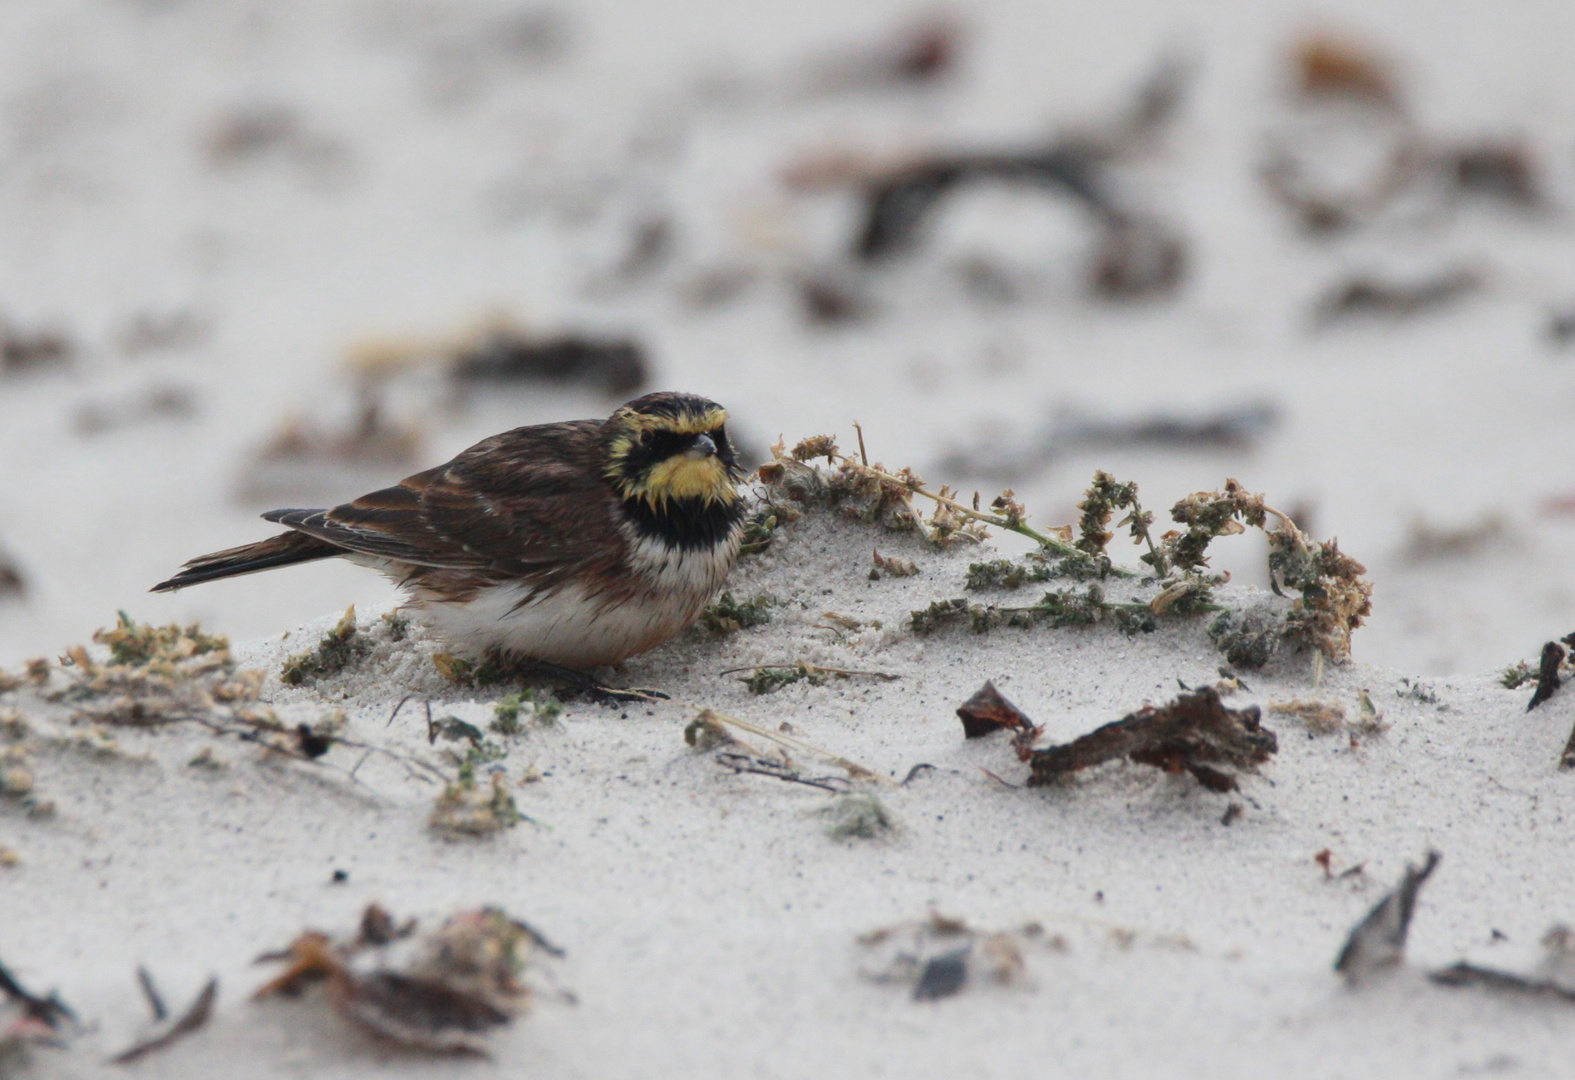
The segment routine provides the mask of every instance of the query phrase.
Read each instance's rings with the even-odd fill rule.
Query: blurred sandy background
[[[921,8],[906,4],[287,2],[203,4],[190,0],[65,0],[0,7],[0,521],[0,665],[62,649],[125,609],[140,620],[197,619],[236,638],[277,634],[311,616],[391,595],[377,577],[344,565],[307,567],[156,598],[144,591],[190,556],[267,535],[259,510],[348,500],[515,424],[605,414],[623,395],[586,382],[467,383],[449,370],[465,343],[504,323],[537,344],[568,335],[634,344],[649,362],[646,386],[695,390],[724,402],[753,446],[862,423],[873,456],[970,489],[1013,487],[1043,523],[1064,522],[1095,467],[1137,480],[1154,509],[1234,475],[1368,563],[1377,587],[1375,619],[1356,639],[1357,658],[1419,673],[1481,670],[1524,657],[1574,625],[1575,368],[1558,341],[1558,317],[1575,302],[1575,9],[1566,4],[990,3]],[[1106,296],[1090,285],[1103,233],[1090,209],[1058,188],[983,181],[946,194],[908,251],[871,262],[853,253],[870,179],[931,155],[1091,146],[1125,129],[1144,85],[1174,90],[1171,113],[1094,164],[1122,206],[1179,243],[1176,275],[1140,296]],[[1382,83],[1305,87],[1307,41],[1323,40]],[[1325,194],[1352,220],[1319,233],[1300,222]],[[1221,564],[1260,584],[1253,539]],[[1500,173],[1470,173],[1470,151],[1497,151]]]

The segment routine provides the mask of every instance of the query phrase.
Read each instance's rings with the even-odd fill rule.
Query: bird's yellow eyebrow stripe
[[[722,426],[728,418],[727,411],[719,406],[700,413],[686,412],[677,416],[642,414],[626,408],[620,410],[620,419],[629,430],[640,432],[651,430],[669,431],[677,434],[692,435],[706,434]]]

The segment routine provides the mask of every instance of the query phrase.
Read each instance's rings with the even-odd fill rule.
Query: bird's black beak
[[[685,451],[685,456],[694,459],[701,459],[713,457],[718,454],[718,447],[709,435],[701,434],[696,436],[691,444]]]

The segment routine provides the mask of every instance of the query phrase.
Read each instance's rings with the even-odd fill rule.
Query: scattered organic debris
[[[1500,674],[1499,680],[1502,686],[1510,690],[1518,689],[1524,684],[1538,680],[1538,667],[1526,661],[1517,661],[1516,663],[1505,668]]]
[[[419,426],[391,421],[371,382],[358,387],[358,414],[352,426],[338,432],[299,417],[289,419],[280,431],[255,452],[243,470],[238,484],[240,497],[252,499],[294,496],[304,488],[331,485],[337,490],[343,486],[343,470],[376,469],[380,476],[391,470],[411,467],[417,463],[425,443]]]
[[[976,476],[1006,477],[1033,473],[1059,457],[1086,450],[1122,447],[1194,449],[1248,449],[1260,443],[1279,423],[1280,408],[1266,400],[1231,405],[1191,415],[1167,412],[1127,419],[1099,419],[1065,409],[1048,419],[1020,445],[1003,444],[999,438],[951,451],[943,461],[948,468]]]
[[[1292,699],[1288,701],[1276,701],[1268,703],[1267,710],[1272,714],[1298,717],[1314,734],[1331,734],[1342,730],[1346,723],[1346,714],[1344,706],[1336,701]]]
[[[6,967],[0,962],[0,1060],[11,1051],[31,1045],[62,1045],[78,1026],[76,1015],[53,993],[44,999],[26,991]]]
[[[197,625],[157,627],[136,623],[122,611],[114,629],[95,632],[94,641],[110,648],[110,663],[98,664],[81,645],[68,650],[63,670],[72,683],[57,695],[77,704],[77,718],[116,725],[149,726],[214,714],[221,706],[238,707],[257,698],[262,680],[260,672],[235,670],[226,637],[206,634]]]
[[[1479,290],[1486,283],[1483,274],[1472,268],[1460,267],[1443,271],[1426,278],[1409,282],[1395,282],[1372,276],[1356,276],[1331,288],[1315,305],[1313,317],[1315,324],[1326,325],[1355,316],[1367,315],[1411,317],[1449,305]]]
[[[64,333],[54,330],[25,330],[0,319],[0,375],[27,373],[68,366],[74,357],[75,347]]]
[[[1527,996],[1552,998],[1575,1004],[1575,988],[1569,987],[1550,979],[1537,979],[1473,964],[1463,960],[1449,967],[1429,973],[1430,982],[1454,988],[1479,988],[1500,992],[1511,992]]]
[[[778,604],[777,598],[767,595],[762,595],[746,601],[737,600],[731,591],[724,591],[717,601],[707,607],[701,612],[700,622],[715,634],[725,634],[765,624],[771,620],[771,609]]]
[[[538,700],[534,690],[527,689],[520,692],[507,694],[494,706],[494,718],[489,726],[490,730],[503,735],[522,735],[532,727],[547,728],[556,724],[563,711],[563,706],[556,701]]]
[[[78,434],[84,437],[98,435],[109,431],[156,421],[189,419],[197,412],[195,395],[185,386],[162,384],[149,386],[125,397],[113,400],[106,399],[86,402],[76,410],[73,425]]]
[[[1375,706],[1366,688],[1359,688],[1357,692],[1358,698],[1358,720],[1355,728],[1358,733],[1368,735],[1376,735],[1388,730],[1389,725],[1384,721],[1384,713]]]
[[[1055,571],[1047,560],[1033,552],[1022,562],[1000,559],[969,565],[965,588],[972,590],[1001,589],[1014,590],[1027,583],[1043,582],[1054,576]]]
[[[1343,975],[1349,984],[1356,985],[1380,971],[1397,966],[1402,962],[1408,930],[1413,916],[1418,892],[1438,864],[1441,856],[1437,851],[1429,850],[1420,869],[1409,863],[1398,887],[1379,901],[1353,930],[1335,962],[1334,970]]]
[[[825,272],[800,275],[796,283],[802,313],[807,322],[821,326],[842,326],[865,321],[874,313],[874,303],[854,283]]]
[[[1070,743],[1031,751],[1029,786],[1052,784],[1079,770],[1121,757],[1176,773],[1188,771],[1207,789],[1218,792],[1239,790],[1238,773],[1253,771],[1278,750],[1276,734],[1262,727],[1257,706],[1235,710],[1225,707],[1213,687],[1182,694],[1166,706],[1147,706]]]
[[[110,1059],[111,1063],[121,1065],[130,1064],[149,1054],[165,1048],[204,1026],[210,1017],[218,995],[219,981],[216,975],[208,981],[185,1012],[161,1030],[146,1037]],[[139,968],[139,980],[152,1012],[154,1022],[161,1025],[167,1019],[167,1011],[149,972],[144,968]]]
[[[1529,147],[1523,140],[1511,138],[1499,140],[1492,139],[1443,148],[1437,155],[1440,172],[1460,194],[1497,200],[1522,209],[1533,210],[1545,207],[1547,203],[1540,171]]]
[[[821,63],[811,78],[811,87],[818,92],[842,92],[871,89],[916,87],[943,79],[953,73],[964,34],[963,26],[951,19],[934,16],[903,29],[888,42]]]
[[[901,676],[883,672],[827,667],[802,661],[791,664],[767,664],[749,668],[729,669],[719,674],[726,675],[746,670],[752,670],[751,676],[741,680],[752,693],[759,695],[767,694],[800,681],[806,681],[813,686],[825,685],[827,678],[873,677],[886,681],[895,680]]]
[[[1292,57],[1298,92],[1308,99],[1334,95],[1352,97],[1367,103],[1397,109],[1401,108],[1401,97],[1391,62],[1376,50],[1357,40],[1325,31],[1305,36],[1295,44]]]
[[[919,567],[911,560],[898,556],[882,556],[877,549],[873,549],[874,568],[870,572],[870,580],[879,580],[882,575],[893,577],[909,577],[919,575]]]
[[[1476,554],[1489,547],[1507,542],[1510,538],[1508,523],[1502,515],[1490,512],[1475,523],[1453,528],[1440,528],[1419,517],[1413,519],[1400,552],[1401,558],[1412,563],[1467,557]]]
[[[788,751],[794,751],[827,761],[846,772],[850,781],[880,781],[876,773],[861,765],[780,730],[774,730],[706,708],[684,729],[687,744],[702,750],[718,746],[743,745],[726,730],[729,726],[763,738]],[[771,767],[770,775],[777,775],[782,771],[779,764],[767,762]],[[788,762],[788,772],[793,770],[785,754],[781,757]],[[783,779],[799,779],[796,774]],[[756,754],[752,749],[744,746],[752,754]]]
[[[1528,712],[1550,699],[1561,687],[1560,668],[1566,657],[1566,651],[1560,643],[1551,641],[1544,644],[1540,659],[1537,687],[1527,706]]]
[[[449,368],[452,377],[462,382],[483,384],[540,382],[584,385],[621,399],[637,394],[650,381],[649,363],[642,347],[635,340],[601,339],[573,333],[538,339],[509,324],[497,324],[486,329],[474,340],[455,346]]]
[[[525,820],[510,794],[507,773],[496,763],[507,755],[507,749],[485,739],[476,727],[455,718],[434,722],[429,715],[429,743],[439,736],[470,743],[463,756],[456,755],[458,766],[456,777],[446,783],[429,816],[429,827],[444,835],[473,837],[491,835]]]
[[[404,1047],[438,1053],[486,1054],[485,1036],[494,1029],[508,1024],[528,1006],[530,991],[520,978],[538,951],[554,957],[563,954],[530,926],[493,907],[460,912],[431,933],[417,935],[414,920],[400,926],[375,903],[366,909],[357,935],[337,942],[321,931],[305,931],[284,951],[263,956],[258,961],[287,961],[290,968],[255,993],[257,999],[278,995],[297,997],[317,982],[327,982],[327,1002],[343,1019]]]
[[[774,459],[757,470],[766,502],[780,516],[793,506],[833,505],[847,515],[892,529],[914,531],[926,542],[943,547],[960,539],[981,540],[986,524],[1018,533],[1040,544],[1034,557],[1045,576],[1096,577],[1136,575],[1114,566],[1105,551],[1112,536],[1107,527],[1117,511],[1127,512],[1115,527],[1127,527],[1134,542],[1148,548],[1140,558],[1157,577],[1158,592],[1145,602],[1110,603],[1098,585],[1047,592],[1036,605],[1013,607],[975,605],[964,599],[939,600],[912,614],[911,625],[916,633],[929,633],[951,622],[965,622],[981,633],[1001,624],[1025,627],[1048,621],[1052,626],[1087,625],[1112,615],[1127,633],[1153,630],[1158,616],[1217,610],[1209,590],[1225,578],[1207,574],[1207,547],[1215,538],[1240,533],[1250,524],[1268,535],[1271,585],[1278,596],[1288,587],[1301,595],[1275,625],[1259,628],[1260,619],[1225,612],[1210,630],[1234,666],[1260,667],[1287,636],[1314,648],[1337,663],[1349,658],[1351,633],[1371,611],[1371,584],[1362,579],[1366,567],[1339,551],[1336,540],[1317,544],[1300,531],[1289,516],[1229,479],[1223,491],[1194,493],[1172,506],[1171,517],[1185,530],[1171,530],[1156,541],[1149,531],[1155,517],[1139,505],[1136,486],[1098,472],[1084,499],[1080,538],[1073,542],[1069,528],[1042,532],[1027,525],[1025,507],[1007,490],[982,511],[977,493],[969,507],[947,487],[934,493],[908,468],[895,473],[841,453],[834,439],[822,436],[803,440],[788,454],[781,443],[773,448]],[[1011,564],[998,561],[970,569],[970,586],[1009,585],[1014,579]],[[933,501],[937,508],[927,520],[911,506],[915,494]],[[1040,572],[1031,561],[1021,580],[1038,580]],[[829,461],[830,473],[808,463],[819,457]]]
[[[897,820],[874,793],[863,791],[852,791],[840,795],[829,805],[816,812],[827,820],[826,834],[834,839],[885,839],[900,830]]]
[[[997,690],[992,681],[986,681],[980,690],[955,711],[962,722],[966,739],[980,738],[1002,729],[1014,731],[1013,743],[1020,760],[1029,760],[1033,743],[1042,735],[1044,729],[1033,724],[1031,720]]]
[[[685,743],[701,753],[720,747],[733,745],[738,742],[711,710],[705,708],[684,728]]]
[[[878,964],[861,972],[867,978],[880,983],[911,984],[913,1001],[937,1000],[957,994],[971,984],[1011,985],[1021,981],[1027,969],[1022,950],[1025,943],[1043,934],[1035,923],[1016,931],[987,932],[973,929],[960,919],[950,918],[933,911],[928,919],[873,931],[857,938],[859,945],[877,952]]]
[[[280,674],[281,682],[292,687],[308,684],[337,674],[363,659],[372,650],[372,644],[366,635],[359,633],[356,622],[355,607],[351,605],[335,626],[324,635],[315,649],[292,655],[285,661]]]
[[[252,164],[271,158],[287,159],[316,173],[327,174],[343,168],[347,161],[347,151],[338,141],[309,129],[297,111],[284,105],[261,103],[237,108],[220,118],[204,140],[204,148],[210,164],[219,170]]]
[[[1575,1003],[1575,942],[1575,932],[1565,925],[1557,923],[1547,931],[1541,942],[1545,951],[1539,974],[1529,976],[1481,966],[1462,960],[1447,968],[1431,972],[1428,978],[1435,983],[1454,988],[1478,988],[1494,992]]]
[[[23,598],[27,592],[27,584],[26,579],[18,563],[3,550],[0,550],[0,602]],[[3,692],[4,676],[0,676],[0,692]]]
[[[965,187],[986,183],[1009,183],[1068,194],[1088,211],[1099,236],[1085,276],[1093,293],[1110,299],[1129,299],[1169,293],[1180,283],[1186,262],[1185,242],[1153,214],[1122,205],[1107,168],[1119,159],[1151,145],[1162,128],[1177,114],[1186,80],[1186,67],[1167,57],[1155,76],[1143,85],[1132,107],[1103,129],[1078,130],[1048,144],[1021,150],[930,155],[889,163],[880,169],[867,162],[815,168],[813,178],[852,180],[863,185],[866,210],[854,251],[859,259],[873,264],[916,248],[923,224],[947,195]]]

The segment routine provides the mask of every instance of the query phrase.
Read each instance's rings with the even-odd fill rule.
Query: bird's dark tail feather
[[[151,592],[169,592],[188,586],[292,564],[316,560],[343,554],[343,550],[328,543],[298,532],[289,532],[269,539],[213,553],[191,560],[173,577],[154,586]]]

